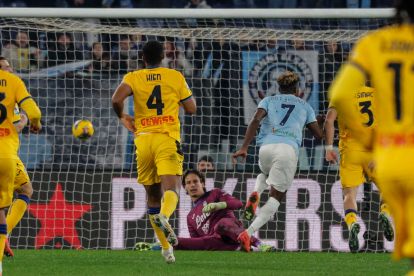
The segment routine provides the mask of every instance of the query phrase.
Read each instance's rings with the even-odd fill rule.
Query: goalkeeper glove
[[[203,213],[209,213],[217,211],[223,209],[227,208],[227,203],[225,202],[213,202],[215,203],[210,203],[208,204],[202,209]]]

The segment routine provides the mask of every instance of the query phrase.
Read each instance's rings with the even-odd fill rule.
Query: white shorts
[[[261,170],[267,177],[266,183],[274,187],[278,192],[284,192],[288,190],[292,184],[297,167],[298,158],[296,154],[295,149],[291,145],[279,143],[277,144],[269,144],[261,146],[259,152],[259,166]]]

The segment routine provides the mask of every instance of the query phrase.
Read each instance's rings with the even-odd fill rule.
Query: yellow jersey
[[[127,84],[133,90],[135,124],[136,130],[136,136],[148,133],[164,133],[180,142],[180,128],[179,113],[180,103],[192,97],[192,93],[183,76],[180,72],[172,69],[161,67],[156,68],[142,69],[126,74],[123,79],[123,83]]]
[[[19,145],[19,139],[18,134],[13,124],[15,117],[15,113],[14,111],[16,103],[20,105],[24,101],[31,98],[30,94],[29,94],[23,81],[17,76],[5,71],[0,70],[0,157],[7,158],[17,158],[17,156]]]
[[[345,114],[338,113],[337,121],[338,119],[339,137],[339,149],[342,150],[349,149],[361,151],[365,151],[365,147],[361,143],[359,137],[363,136],[367,137],[373,135],[373,129],[376,124],[374,99],[375,93],[374,89],[370,87],[364,86],[358,91],[354,92],[352,99],[352,110],[348,110],[348,112],[355,112],[355,117],[359,119],[358,124],[365,126],[361,128],[350,128],[349,124],[350,123],[343,119],[345,116],[349,116],[349,113]],[[334,104],[331,102],[328,108],[332,108],[336,109]],[[352,122],[354,126],[357,122]]]
[[[410,144],[414,145],[414,36],[414,25],[402,24],[383,28],[369,34],[363,38],[355,45],[349,62],[362,70],[370,80],[372,85],[379,94],[375,99],[377,112],[375,114],[377,122],[376,129],[377,140],[377,145],[380,146],[395,144]]]

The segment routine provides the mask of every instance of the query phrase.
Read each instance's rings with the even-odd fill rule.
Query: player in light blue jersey
[[[250,239],[253,233],[255,232],[272,218],[277,211],[281,202],[292,183],[297,167],[299,147],[302,142],[302,132],[305,125],[317,139],[322,139],[323,136],[322,131],[317,122],[314,111],[308,103],[297,97],[299,93],[299,77],[293,72],[287,71],[278,77],[279,91],[281,94],[264,98],[259,104],[257,110],[249,124],[242,147],[232,155],[235,163],[238,157],[246,158],[248,147],[256,134],[258,128],[261,122],[260,132],[257,139],[257,144],[260,145],[259,156],[259,166],[262,172],[257,178],[254,191],[250,196],[246,205],[244,215],[246,220],[252,220],[259,202],[260,194],[270,185],[270,195],[268,200],[265,205],[261,208],[260,212],[248,229],[243,232],[239,235],[239,239],[243,247],[247,252],[250,251]]]

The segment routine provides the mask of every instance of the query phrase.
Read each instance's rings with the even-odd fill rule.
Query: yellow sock
[[[5,224],[0,224],[0,262],[1,264],[3,259],[4,253],[5,243],[7,238],[7,234],[6,229],[7,231],[7,225]]]
[[[356,210],[350,209],[349,209],[345,211],[345,221],[348,227],[348,230],[351,226],[351,225],[357,221],[357,217]]]
[[[388,206],[386,203],[382,203],[384,204],[381,204],[380,208],[380,212],[386,214],[389,218],[390,216],[390,214]]]
[[[165,217],[169,218],[175,210],[178,202],[178,195],[173,191],[169,190],[164,193],[161,204],[160,214],[164,215]]]
[[[154,220],[154,215],[149,215],[150,221],[151,224],[153,229],[157,236],[157,237],[161,244],[161,247],[165,250],[167,250],[170,246],[170,245],[165,236],[163,232],[159,227],[155,225]]]
[[[17,199],[13,201],[12,205],[10,206],[9,211],[6,218],[7,228],[7,233],[10,233],[19,222],[22,218],[27,208],[27,204],[26,201],[18,198]]]

